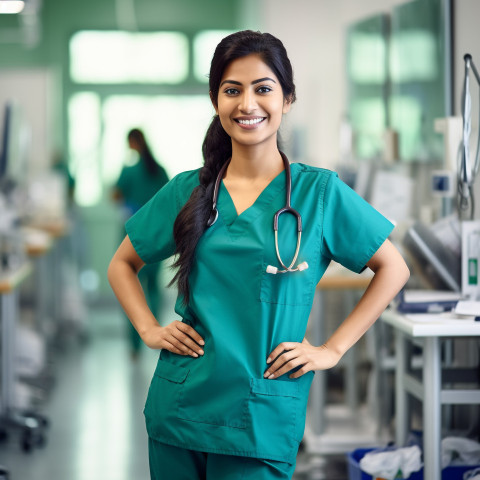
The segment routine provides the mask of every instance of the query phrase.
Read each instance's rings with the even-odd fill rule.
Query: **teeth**
[[[264,118],[256,118],[258,119],[244,120],[238,120],[239,123],[245,125],[251,125],[259,123],[264,120],[262,119]]]

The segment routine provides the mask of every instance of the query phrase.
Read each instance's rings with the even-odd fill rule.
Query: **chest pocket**
[[[294,267],[305,261],[310,265],[308,269],[301,271],[272,274],[266,272],[269,265],[282,269],[277,257],[273,230],[270,225],[266,238],[261,277],[260,302],[288,305],[310,305],[313,299],[314,290],[315,268],[314,250],[308,244],[307,238],[302,237],[298,258]],[[297,225],[295,217],[286,213],[279,217],[278,242],[278,249],[284,264],[289,266],[294,256],[297,240]]]
[[[310,268],[301,272],[289,272],[282,274],[278,273],[275,275],[266,273],[267,264],[265,262],[262,276],[260,298],[261,302],[284,305],[310,305],[312,301],[314,285],[312,271],[309,272]]]

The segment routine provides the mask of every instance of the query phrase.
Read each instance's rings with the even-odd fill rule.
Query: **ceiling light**
[[[10,0],[0,0],[0,14],[17,14],[19,13],[24,9],[25,3],[24,1]]]

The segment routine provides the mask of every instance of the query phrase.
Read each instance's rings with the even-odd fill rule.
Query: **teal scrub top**
[[[123,168],[118,180],[116,186],[121,192],[124,199],[125,205],[131,214],[135,213],[157,193],[168,181],[168,177],[163,167],[158,164],[158,169],[155,175],[149,172],[141,158],[136,164]]]
[[[217,222],[205,231],[197,246],[196,259],[189,278],[192,300],[187,308],[178,297],[175,309],[182,319],[199,333],[205,341],[204,355],[196,358],[162,350],[149,390],[144,411],[148,435],[158,441],[193,450],[278,460],[293,463],[303,436],[308,395],[314,371],[292,380],[287,374],[275,379],[263,379],[268,355],[280,342],[303,342],[316,286],[332,259],[357,273],[362,271],[368,261],[391,232],[393,225],[339,179],[334,172],[297,163],[291,165],[292,185],[292,206],[302,215],[303,231],[298,263],[306,261],[310,268],[301,272],[272,275],[265,272],[268,265],[278,266],[274,243],[273,216],[285,203],[285,170],[273,179],[250,208],[237,215],[234,204],[222,181],[219,191]],[[172,255],[175,247],[172,230],[176,216],[199,181],[199,170],[180,173],[172,180],[126,224],[127,233],[136,251],[145,263],[157,262]],[[285,264],[293,257],[297,237],[296,220],[291,214],[282,214],[279,224],[279,248]]]

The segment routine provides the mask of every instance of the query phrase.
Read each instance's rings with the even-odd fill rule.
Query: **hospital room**
[[[478,0],[23,0],[0,0],[0,480],[480,480],[480,45]]]

